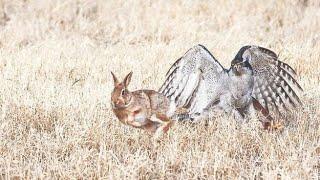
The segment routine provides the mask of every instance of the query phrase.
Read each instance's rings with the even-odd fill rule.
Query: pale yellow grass
[[[242,179],[304,179],[319,178],[320,132],[320,86],[320,2],[316,0],[294,1],[289,0],[283,1],[230,1],[220,0],[212,2],[202,1],[101,1],[67,0],[11,1],[0,1],[0,106],[0,178],[22,177],[27,178],[82,178],[131,179],[195,179],[199,178]],[[282,132],[266,133],[256,119],[239,126],[232,118],[224,117],[197,124],[177,123],[157,148],[153,147],[151,137],[144,132],[121,124],[110,111],[110,95],[113,85],[110,70],[123,77],[128,71],[134,70],[131,86],[132,90],[140,88],[158,89],[164,80],[165,73],[175,60],[196,43],[204,44],[224,66],[228,67],[232,58],[242,45],[255,44],[270,48],[280,54],[280,58],[297,70],[298,79],[305,91],[301,97],[305,106],[296,112]]]

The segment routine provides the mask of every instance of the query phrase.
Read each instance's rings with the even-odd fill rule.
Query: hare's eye
[[[125,95],[125,89],[122,89],[121,94],[122,96]]]

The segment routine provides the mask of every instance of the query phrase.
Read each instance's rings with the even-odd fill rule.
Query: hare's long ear
[[[114,85],[118,84],[119,82],[117,78],[111,70],[112,78],[113,76]]]
[[[127,87],[128,87],[129,84],[131,80],[132,74],[134,72],[131,71],[125,78],[123,82],[126,88]]]

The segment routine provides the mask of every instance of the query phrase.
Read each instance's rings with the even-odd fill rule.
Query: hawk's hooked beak
[[[243,63],[242,60],[237,59],[233,59],[231,63],[231,67],[233,67],[237,64],[239,64]]]

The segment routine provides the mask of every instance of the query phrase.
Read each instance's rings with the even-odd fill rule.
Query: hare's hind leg
[[[147,124],[143,126],[143,129],[150,133],[154,134],[156,131],[158,127],[157,126],[158,123],[156,123],[148,119],[148,123]]]
[[[160,125],[157,129],[155,133],[155,138],[158,138],[164,134],[162,133],[166,133],[173,124],[173,121],[165,115],[161,114],[156,114],[158,115],[154,115],[151,117],[151,121],[155,122],[160,123]]]

